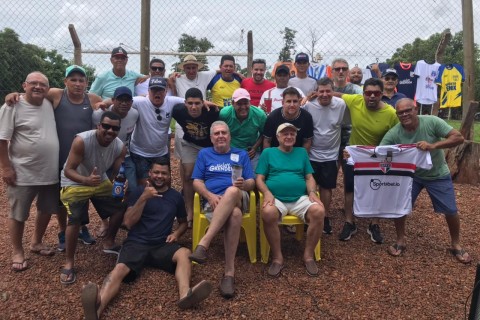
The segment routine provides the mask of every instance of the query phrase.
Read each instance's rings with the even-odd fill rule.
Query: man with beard
[[[122,282],[128,283],[133,281],[138,277],[145,266],[151,266],[175,275],[178,287],[179,299],[177,303],[179,308],[184,309],[193,307],[208,297],[212,290],[212,285],[203,279],[195,287],[190,288],[192,265],[189,259],[190,250],[179,245],[176,241],[187,231],[187,224],[185,206],[181,194],[170,187],[171,181],[171,172],[169,163],[164,159],[153,162],[149,172],[149,178],[145,186],[139,186],[130,193],[128,200],[128,208],[125,214],[124,223],[130,230],[121,250],[115,267],[105,279],[100,290],[97,284],[90,282],[82,289],[81,297],[85,320],[99,319],[102,313],[113,298],[119,293]],[[172,230],[175,217],[179,224],[176,230]]]
[[[75,138],[65,165],[61,175],[61,188],[60,198],[68,213],[68,224],[66,232],[66,263],[61,271],[60,282],[64,284],[73,284],[76,280],[76,275],[74,267],[74,257],[79,229],[81,224],[89,223],[88,210],[90,200],[102,219],[110,218],[109,228],[103,243],[103,252],[117,254],[120,248],[115,245],[115,236],[122,222],[124,209],[121,199],[112,198],[112,181],[118,172],[125,155],[126,149],[123,143],[117,136],[120,129],[121,118],[111,111],[103,113],[97,129],[79,133]],[[107,177],[106,170],[113,168],[111,177]]]
[[[260,99],[263,93],[267,90],[275,87],[275,83],[272,82],[264,78],[266,70],[266,61],[263,59],[254,59],[252,62],[252,77],[244,79],[241,84],[241,88],[246,89],[251,97],[250,104],[254,106],[260,106]]]

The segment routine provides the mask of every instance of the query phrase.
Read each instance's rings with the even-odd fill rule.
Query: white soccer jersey
[[[407,145],[390,145],[373,147],[369,146],[347,146],[346,148],[350,155],[349,164],[354,164],[354,212],[355,216],[366,218],[398,218],[410,213],[412,209],[412,201],[411,196],[413,180],[413,176],[417,167],[425,169],[432,169],[432,164],[431,157],[429,152],[420,150],[413,144]]]

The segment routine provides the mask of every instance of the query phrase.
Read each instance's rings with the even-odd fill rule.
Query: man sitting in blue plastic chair
[[[228,125],[222,121],[217,121],[211,124],[210,135],[213,146],[200,150],[197,158],[192,176],[194,190],[199,193],[202,198],[206,200],[204,207],[205,216],[210,220],[209,228],[198,244],[195,250],[190,256],[190,260],[201,264],[207,261],[207,251],[211,242],[220,230],[224,229],[225,270],[220,285],[221,294],[226,298],[231,298],[234,294],[234,261],[239,240],[242,221],[242,213],[248,211],[248,194],[255,186],[254,174],[250,162],[248,154],[245,150],[230,147],[231,136]],[[232,174],[235,166],[242,169],[242,173]]]
[[[265,234],[272,251],[272,262],[267,272],[269,276],[278,277],[284,267],[284,260],[281,250],[280,235],[278,224],[284,216],[288,214],[296,216],[308,224],[305,248],[303,258],[307,273],[311,276],[318,276],[319,270],[314,259],[314,249],[320,238],[323,228],[325,209],[316,192],[316,185],[313,175],[313,170],[306,149],[294,146],[298,129],[292,123],[284,123],[279,125],[276,131],[279,146],[265,149],[261,155],[256,170],[256,182],[258,190],[264,194],[264,200],[262,204],[261,217],[263,221]]]

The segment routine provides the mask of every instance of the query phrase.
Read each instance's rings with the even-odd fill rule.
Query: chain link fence
[[[353,65],[362,67],[375,62],[383,62],[392,57],[396,50],[418,38],[425,39],[448,28],[454,34],[462,30],[462,0],[435,0],[429,1],[405,0],[401,2],[376,0],[327,0],[319,2],[299,0],[295,1],[253,0],[236,1],[230,0],[217,1],[213,0],[193,1],[151,0],[150,48],[151,56],[163,59],[170,70],[179,59],[176,54],[182,34],[188,34],[198,39],[205,38],[214,46],[208,52],[213,55],[207,57],[210,69],[217,69],[222,53],[247,53],[247,33],[252,30],[254,58],[265,58],[270,69],[274,65],[284,44],[282,32],[287,28],[295,31],[293,57],[296,52],[306,52],[326,64],[330,64],[335,57],[343,57]],[[129,53],[128,69],[140,71],[140,52],[141,0],[110,0],[96,1],[38,0],[32,1],[10,0],[0,2],[0,31],[10,28],[19,36],[19,40],[25,44],[33,44],[48,50],[54,50],[69,61],[73,61],[73,46],[68,27],[69,23],[74,25],[82,45],[82,51],[103,51],[105,54],[83,53],[83,63],[94,68],[96,74],[110,69],[109,53],[113,47],[122,45]],[[0,63],[0,68],[10,75],[0,83],[1,96],[13,84],[20,89],[22,80],[30,70],[28,64],[12,59],[3,59]],[[475,39],[480,36],[480,2],[473,0]],[[247,67],[247,56],[237,56],[237,62],[242,69]],[[159,55],[154,52],[172,53]]]

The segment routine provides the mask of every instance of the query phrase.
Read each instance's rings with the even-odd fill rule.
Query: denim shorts
[[[452,181],[450,175],[438,179],[430,180],[422,179],[415,176],[413,180],[412,193],[412,206],[413,206],[419,194],[424,187],[427,191],[433,204],[434,212],[447,215],[453,215],[457,214],[458,210],[456,205],[455,194]]]
[[[134,165],[135,165],[136,177],[138,180],[145,179],[149,177],[148,173],[150,169],[152,163],[156,161],[158,159],[167,159],[168,162],[170,162],[169,154],[163,155],[165,156],[155,157],[144,157],[130,152],[130,156],[133,161]]]

